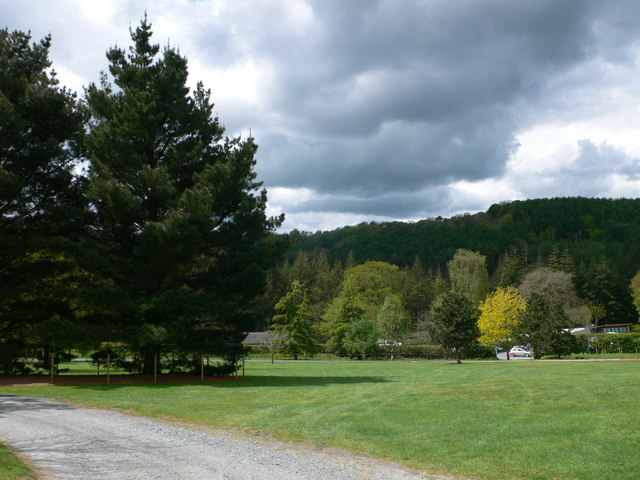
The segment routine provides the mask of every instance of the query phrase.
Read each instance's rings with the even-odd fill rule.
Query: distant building
[[[281,336],[272,334],[268,332],[248,332],[246,337],[241,343],[248,346],[257,345],[267,345],[271,344],[275,340],[282,337]]]
[[[594,333],[630,333],[631,323],[626,323],[624,324],[618,324],[600,325],[593,328]]]

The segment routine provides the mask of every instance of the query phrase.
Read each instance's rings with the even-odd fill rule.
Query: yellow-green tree
[[[499,345],[505,347],[511,346],[519,320],[520,315],[526,308],[526,302],[515,287],[511,286],[499,288],[485,299],[481,304],[479,308],[481,313],[478,323],[481,333],[479,340],[482,343],[489,345]]]
[[[489,289],[489,282],[485,256],[479,253],[464,249],[458,249],[452,259],[448,262],[447,267],[451,284],[451,290],[467,297],[477,306],[485,297]]]

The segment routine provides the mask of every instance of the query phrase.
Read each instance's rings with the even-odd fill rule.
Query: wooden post
[[[245,374],[245,358],[243,355],[242,362],[242,371],[243,373],[242,375],[244,378]]]
[[[204,357],[202,354],[200,358],[201,374],[201,382],[204,383]]]
[[[97,362],[97,374],[99,377],[100,373],[100,360],[98,357]]]
[[[54,355],[52,352],[50,355],[50,384],[53,385],[54,383],[54,372],[55,368],[54,361]]]
[[[157,354],[154,354],[154,384],[157,384]]]
[[[108,351],[107,356],[107,384],[110,384],[110,354]]]
[[[235,366],[234,374],[236,381],[238,377],[238,366],[237,357],[235,357],[234,362],[234,368]]]

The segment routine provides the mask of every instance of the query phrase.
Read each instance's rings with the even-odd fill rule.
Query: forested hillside
[[[510,202],[494,205],[485,212],[446,219],[438,218],[412,223],[372,223],[312,234],[294,231],[289,235],[290,247],[288,256],[279,267],[270,272],[261,315],[267,328],[274,314],[273,307],[290,289],[293,282],[306,289],[305,305],[312,323],[317,324],[324,338],[335,344],[335,351],[348,351],[349,335],[355,335],[361,343],[350,351],[366,350],[362,335],[355,330],[369,331],[374,327],[358,324],[356,320],[364,316],[382,329],[383,325],[378,313],[390,294],[397,295],[412,318],[409,335],[420,336],[420,330],[427,330],[434,308],[447,292],[458,292],[469,298],[475,306],[484,305],[487,312],[506,302],[515,306],[538,295],[545,298],[539,318],[549,317],[544,311],[552,306],[562,310],[561,328],[620,323],[636,323],[639,317],[633,303],[640,304],[640,199],[553,198]]]
[[[546,262],[555,255],[569,255],[576,265],[592,265],[603,261],[626,276],[632,276],[640,267],[640,199],[600,199],[579,197],[543,199],[507,202],[491,206],[486,212],[457,216],[450,219],[432,218],[413,223],[367,223],[326,232],[309,233],[291,232],[291,262],[299,250],[310,252],[326,250],[330,262],[337,260],[344,262],[351,252],[356,263],[372,260],[384,261],[401,266],[410,266],[418,256],[426,268],[433,268],[443,265],[450,260],[457,249],[462,247],[486,255],[489,272],[493,273],[504,252],[517,252],[529,264]]]

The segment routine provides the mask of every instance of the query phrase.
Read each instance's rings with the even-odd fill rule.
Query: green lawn
[[[12,452],[0,443],[0,480],[32,480],[38,477]]]
[[[63,398],[91,405],[133,410],[147,416],[180,418],[189,422],[226,428],[243,427],[269,431],[282,438],[340,447],[400,461],[408,465],[436,473],[449,473],[480,479],[586,479],[640,479],[640,407],[640,362],[470,362],[459,365],[443,362],[352,362],[282,363],[247,363],[247,379],[207,384],[69,387],[57,386],[0,388],[0,392]]]

